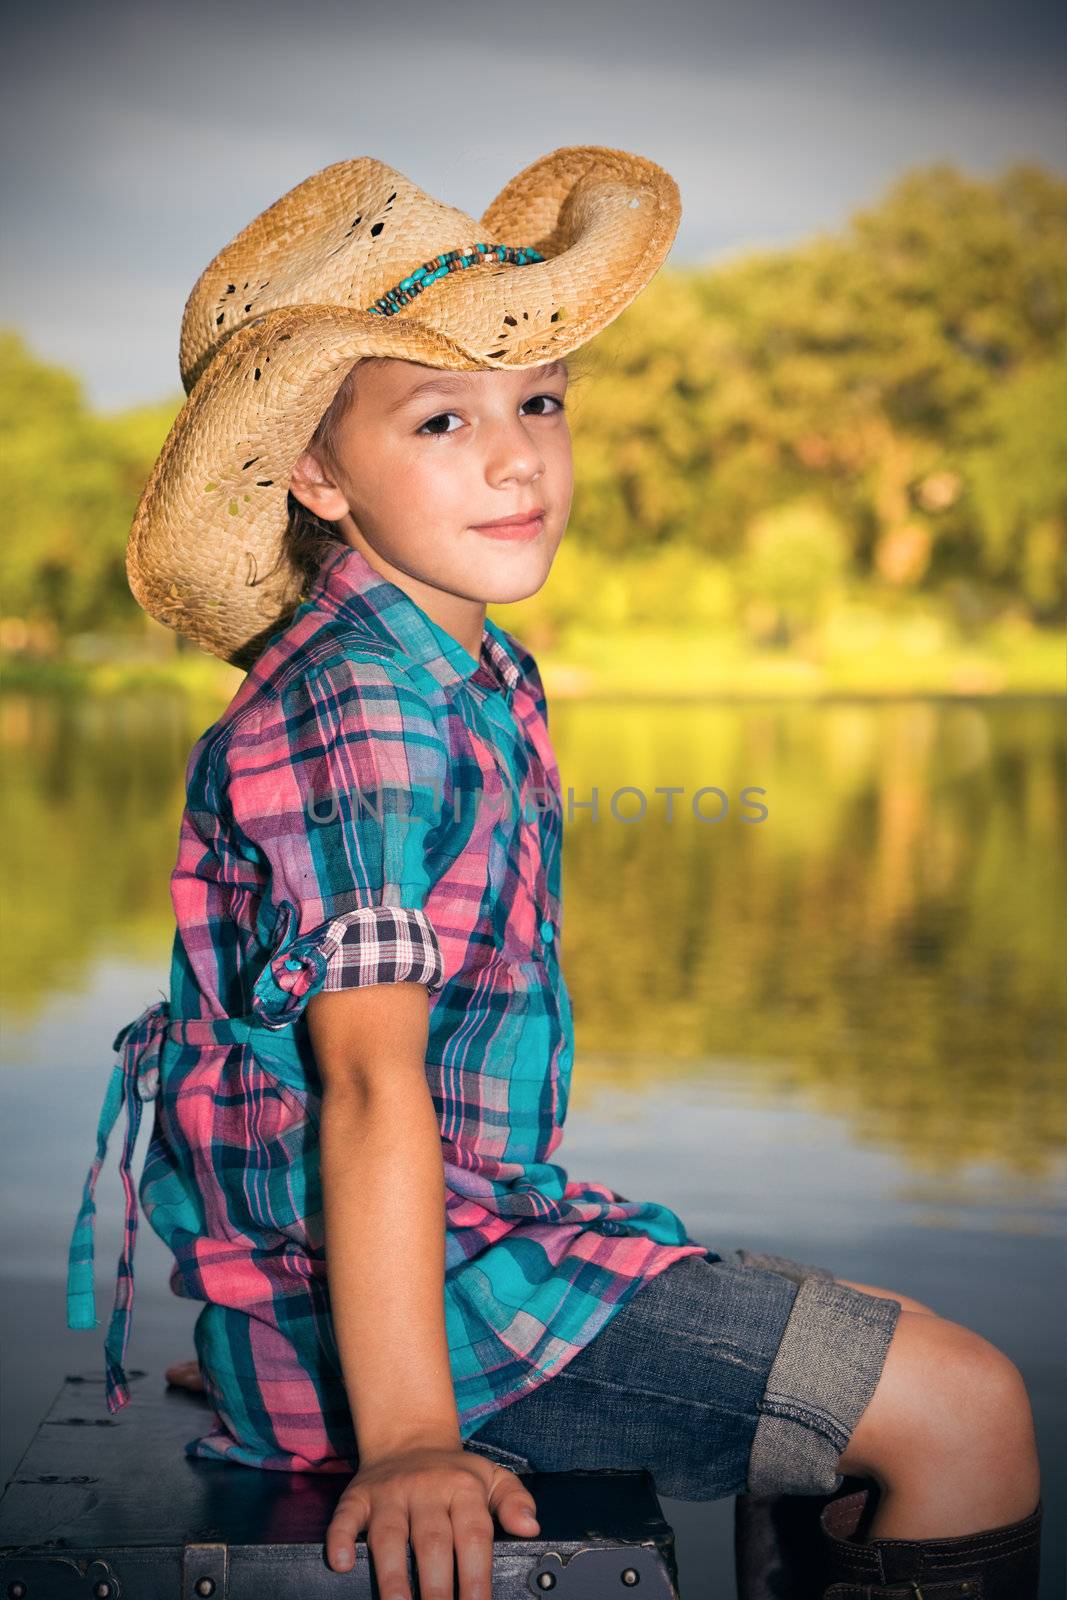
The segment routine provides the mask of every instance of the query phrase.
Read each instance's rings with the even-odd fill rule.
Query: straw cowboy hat
[[[298,184],[249,223],[203,270],[184,308],[180,341],[181,374],[187,397],[144,488],[129,536],[126,561],[130,588],[142,609],[218,657],[246,668],[301,598],[302,578],[285,551],[290,473],[353,363],[366,356],[391,357],[452,370],[531,367],[573,352],[616,318],[654,277],[672,244],[681,214],[675,180],[649,159],[606,147],[559,148],[514,176],[478,220],[431,197],[399,172],[368,156],[335,162]]]

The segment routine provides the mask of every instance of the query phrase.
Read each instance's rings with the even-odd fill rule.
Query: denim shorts
[[[696,1255],[680,1259],[649,1280],[581,1351],[551,1378],[493,1415],[465,1440],[465,1445],[517,1471],[649,1470],[661,1495],[702,1502],[745,1493],[833,1494],[844,1481],[837,1463],[874,1392],[901,1309],[900,1301],[867,1294],[836,1281],[829,1269],[739,1248],[714,1261]]]

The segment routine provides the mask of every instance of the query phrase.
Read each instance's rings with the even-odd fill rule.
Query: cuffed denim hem
[[[758,1408],[759,1416],[750,1450],[746,1493],[832,1495],[844,1481],[837,1464],[876,1387],[902,1307],[897,1300],[870,1295],[838,1282],[824,1268],[802,1269],[795,1299]],[[759,1266],[780,1259],[794,1269],[802,1266],[785,1258],[763,1257],[744,1251],[745,1265]]]

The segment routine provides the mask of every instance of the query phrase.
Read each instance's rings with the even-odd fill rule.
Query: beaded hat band
[[[680,221],[680,197],[674,179],[648,159],[602,146],[559,148],[513,177],[478,220],[434,199],[401,173],[370,157],[336,162],[298,184],[251,221],[205,267],[184,305],[178,358],[186,397],[141,495],[127,544],[126,567],[131,590],[142,609],[222,659],[245,668],[300,597],[303,580],[284,552],[291,472],[351,366],[365,356],[389,357],[454,371],[534,367],[575,351],[608,325],[635,299],[664,262]]]
[[[430,284],[451,271],[494,259],[515,265],[522,265],[532,261],[541,261],[545,258],[533,247],[515,247],[477,243],[464,249],[447,252],[423,264],[367,309],[370,311],[390,315],[397,311]]]

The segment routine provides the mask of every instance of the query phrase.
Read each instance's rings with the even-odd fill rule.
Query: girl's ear
[[[325,521],[336,521],[350,511],[348,504],[342,491],[328,475],[314,454],[305,450],[295,463],[290,481],[290,491],[301,504]]]

